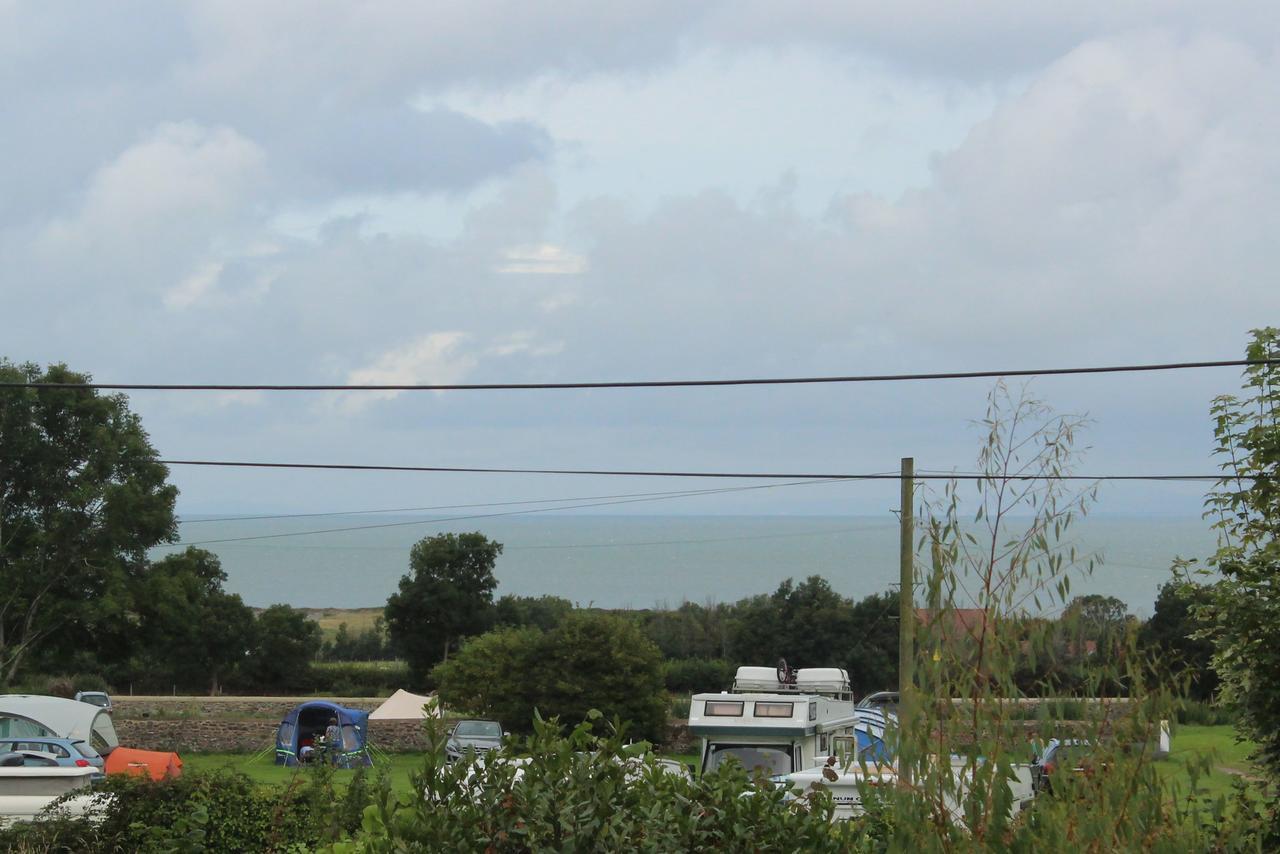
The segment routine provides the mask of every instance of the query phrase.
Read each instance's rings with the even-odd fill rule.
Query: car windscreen
[[[497,722],[483,721],[462,721],[457,724],[454,733],[458,737],[475,737],[500,738],[502,734],[501,726]]]
[[[748,773],[769,776],[791,773],[793,770],[790,752],[786,747],[763,745],[727,745],[712,747],[706,770],[710,771],[732,760],[736,760]]]
[[[105,694],[82,694],[79,701],[101,707],[105,707],[109,705],[109,697]]]

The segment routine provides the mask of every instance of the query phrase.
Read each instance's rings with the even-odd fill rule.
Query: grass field
[[[274,764],[274,754],[270,752],[257,756],[227,753],[189,754],[182,757],[185,771],[201,771],[226,770],[244,773],[256,782],[266,785],[283,786],[293,781],[296,777],[308,773],[306,768],[278,766]],[[387,769],[392,788],[395,792],[407,795],[412,792],[410,774],[421,767],[422,759],[421,754],[387,754],[384,760],[379,760],[377,767]],[[339,785],[354,772],[338,770],[336,780]]]
[[[1181,793],[1190,795],[1192,778],[1191,766],[1207,759],[1211,770],[1196,781],[1196,794],[1211,797],[1231,794],[1233,780],[1239,777],[1250,777],[1256,773],[1247,756],[1255,748],[1251,742],[1240,742],[1236,740],[1234,727],[1228,725],[1212,726],[1195,726],[1185,725],[1179,727],[1173,737],[1169,757],[1158,763],[1157,767],[1162,777],[1177,784]]]
[[[336,608],[303,609],[307,616],[318,624],[325,639],[332,640],[341,624],[346,623],[350,634],[355,635],[372,628],[376,620],[383,615],[383,607],[371,608],[348,609]]]
[[[1213,797],[1230,794],[1233,780],[1239,776],[1249,776],[1254,772],[1247,758],[1252,744],[1236,742],[1234,730],[1231,726],[1181,726],[1174,736],[1169,757],[1156,763],[1162,777],[1176,784],[1183,796],[1190,794],[1192,776],[1188,766],[1203,758],[1208,759],[1213,769],[1208,775],[1201,775],[1197,781],[1197,795]],[[274,765],[272,753],[257,756],[221,753],[217,754],[188,754],[183,757],[185,769],[191,771],[225,769],[244,773],[254,780],[265,785],[286,785],[307,770]],[[385,754],[377,766],[387,770],[392,789],[400,794],[409,795],[412,791],[410,774],[421,767],[421,754]],[[664,757],[678,760],[687,764],[696,764],[697,754],[663,753]],[[338,771],[338,783],[350,772]]]

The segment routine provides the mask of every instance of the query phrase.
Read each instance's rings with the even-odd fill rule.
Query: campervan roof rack
[[[795,672],[795,682],[781,682],[778,677],[778,669],[770,667],[744,666],[738,668],[733,687],[734,692],[784,693],[814,694],[852,701],[852,692],[847,671],[840,668],[802,668]]]

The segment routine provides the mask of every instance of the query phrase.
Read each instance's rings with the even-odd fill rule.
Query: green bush
[[[667,660],[663,666],[663,675],[666,689],[675,694],[688,694],[702,692],[712,692],[729,689],[733,681],[735,672],[733,665],[723,660],[685,659]]]
[[[527,732],[536,712],[578,721],[592,708],[630,722],[632,735],[659,742],[666,734],[668,696],[663,688],[661,654],[632,621],[602,613],[576,612],[565,617],[553,630],[545,633],[535,628],[500,629],[467,641],[459,652],[434,670],[442,700],[451,707],[495,717],[516,732]]]
[[[365,812],[362,827],[352,840],[334,845],[335,854],[405,851],[496,852],[563,851],[780,851],[839,852],[872,848],[863,821],[831,823],[833,803],[824,792],[789,801],[785,793],[766,782],[754,783],[732,763],[694,781],[662,769],[650,755],[624,747],[616,721],[609,736],[596,737],[589,722],[564,735],[556,723],[536,719],[533,735],[477,764],[472,756],[449,765],[445,760],[445,728],[437,724],[429,730],[429,747],[422,770],[415,778],[416,795],[404,804],[385,794]]]
[[[1181,704],[1176,711],[1176,719],[1178,724],[1193,725],[1224,725],[1236,723],[1236,716],[1229,710],[1212,703],[1192,701],[1188,700]]]
[[[71,674],[58,673],[49,675],[31,675],[9,686],[9,693],[18,693],[73,698],[77,691],[111,691],[110,687],[105,679],[98,674],[78,673]]]
[[[352,697],[372,697],[390,693],[411,684],[408,665],[399,661],[370,661],[366,662],[316,662],[311,665],[308,676],[308,688],[313,693]],[[417,690],[428,690],[434,686],[426,685],[414,685]]]
[[[320,765],[303,771],[286,787],[262,787],[243,774],[224,771],[185,774],[174,780],[155,781],[129,776],[109,777],[101,789],[110,795],[88,818],[18,825],[0,831],[0,850],[38,852],[222,852],[262,852],[295,849],[307,850],[341,839],[358,828],[364,808],[375,799],[377,789],[386,788],[385,779],[372,786],[363,769],[356,772],[344,791],[334,787],[334,769]]]

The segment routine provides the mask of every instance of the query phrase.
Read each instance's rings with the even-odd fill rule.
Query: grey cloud
[[[1280,169],[1277,60],[1245,42],[1170,36],[1096,39],[1056,62],[935,165],[933,185],[896,200],[840,196],[822,222],[795,213],[782,187],[754,206],[696,190],[638,214],[615,198],[584,204],[565,217],[546,174],[511,165],[540,151],[535,129],[473,127],[466,118],[438,117],[459,145],[493,146],[482,160],[510,177],[500,198],[470,215],[457,242],[372,233],[358,222],[334,222],[313,240],[287,239],[269,227],[269,208],[290,193],[314,193],[315,176],[341,174],[342,162],[265,188],[251,177],[299,142],[285,126],[305,114],[255,106],[226,121],[177,122],[197,132],[168,147],[226,170],[217,188],[243,191],[157,220],[153,232],[119,236],[126,253],[66,242],[54,257],[37,257],[39,231],[52,219],[74,227],[95,211],[94,180],[129,151],[155,151],[156,128],[176,126],[142,116],[124,141],[85,159],[77,191],[48,203],[56,214],[0,233],[7,310],[0,322],[9,357],[67,361],[111,379],[336,380],[435,331],[470,332],[473,379],[557,379],[881,371],[1234,356],[1248,327],[1269,321],[1280,307],[1273,283]],[[139,398],[147,423],[167,454],[430,462],[877,469],[911,451],[937,465],[967,462],[973,442],[955,413],[978,413],[985,384],[935,388],[879,388],[567,395],[559,397],[404,396],[343,418],[298,399],[234,403],[212,412],[171,399]],[[1064,408],[1089,408],[1099,419],[1100,468],[1205,462],[1204,405],[1211,393],[1231,387],[1233,376],[1202,375],[1132,384],[1051,384],[1044,393]],[[519,276],[493,272],[505,249],[544,242],[564,244],[590,262],[579,276]],[[181,84],[215,104],[211,91],[259,65],[214,70],[192,60]],[[282,479],[257,496],[277,506],[341,502]],[[497,337],[527,332],[565,347],[504,357],[485,353]],[[186,310],[164,303],[163,295],[214,264],[218,273]],[[243,481],[196,476],[206,507],[238,502]],[[390,158],[407,181],[445,182],[413,159],[414,134]],[[368,109],[391,129],[400,100],[379,95]],[[394,179],[380,164],[347,179],[378,187]],[[369,156],[355,131],[334,148]],[[387,486],[398,502],[410,486]],[[479,177],[484,164],[459,169]]]
[[[278,154],[283,172],[300,169],[299,181],[313,183],[326,197],[351,192],[459,191],[505,172],[519,164],[545,157],[551,147],[546,132],[528,123],[487,124],[453,110],[436,109],[424,113],[399,104],[393,107],[351,111],[328,111],[295,130],[282,144]]]

